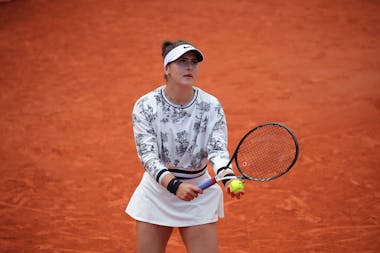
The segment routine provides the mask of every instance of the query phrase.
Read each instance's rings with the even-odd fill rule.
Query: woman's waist
[[[203,166],[205,167],[199,168],[170,168],[170,166],[168,166],[168,171],[172,173],[177,178],[182,180],[191,179],[202,177],[203,175],[208,174],[207,165]]]

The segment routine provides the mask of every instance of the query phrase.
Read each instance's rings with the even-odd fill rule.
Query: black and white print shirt
[[[194,95],[191,101],[186,105],[178,105],[171,103],[164,93],[165,86],[161,86],[137,100],[132,113],[133,127],[137,151],[139,157],[146,171],[160,183],[165,174],[170,172],[179,178],[194,178],[203,175],[206,171],[208,162],[210,162],[216,174],[218,169],[226,165],[229,160],[229,154],[227,150],[227,128],[225,116],[222,106],[215,97],[194,86]]]

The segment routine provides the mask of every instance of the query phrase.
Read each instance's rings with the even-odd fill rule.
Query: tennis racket
[[[287,173],[293,166],[298,158],[299,148],[298,140],[293,132],[286,126],[279,123],[271,122],[257,126],[246,133],[239,143],[230,161],[224,168],[230,168],[231,163],[235,160],[236,168],[242,176],[234,176],[220,177],[216,176],[205,181],[199,184],[198,187],[203,190],[222,180],[229,179],[244,179],[263,182],[275,179]]]

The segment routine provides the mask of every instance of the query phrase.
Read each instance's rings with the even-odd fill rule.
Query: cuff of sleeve
[[[164,177],[168,174],[169,174],[171,173],[167,170],[165,170],[158,176],[157,181],[160,185]]]
[[[233,173],[228,173],[223,175],[226,177],[229,176],[235,176],[235,174]],[[227,185],[225,184],[230,180],[232,179],[225,179],[223,180],[222,181],[223,185]]]
[[[232,174],[230,173],[234,174],[233,170],[231,169],[233,168],[227,168],[223,167],[219,169],[218,169],[216,174],[218,174],[216,175],[223,177],[221,176],[228,174]]]

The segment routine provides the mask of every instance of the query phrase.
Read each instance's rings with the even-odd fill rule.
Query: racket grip
[[[213,185],[217,182],[216,181],[215,177],[213,178],[209,178],[211,179],[206,180],[198,185],[198,188],[202,189],[203,190],[204,190]]]

